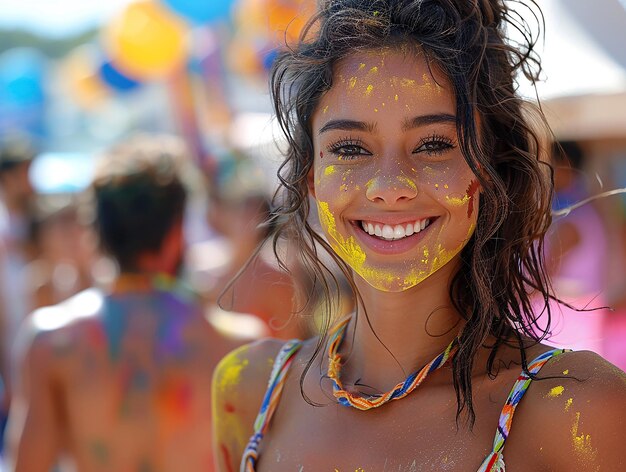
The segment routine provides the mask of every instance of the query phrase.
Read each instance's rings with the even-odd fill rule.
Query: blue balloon
[[[121,72],[109,61],[104,61],[99,68],[99,74],[104,83],[105,83],[116,91],[125,92],[131,91],[140,86],[140,82],[137,81],[128,77]]]
[[[45,94],[43,84],[47,66],[46,60],[38,51],[27,48],[14,48],[3,53],[0,57],[0,101],[4,106],[25,107],[42,104],[45,100]]]
[[[175,12],[193,23],[202,24],[227,19],[230,15],[234,0],[163,0],[161,1]]]

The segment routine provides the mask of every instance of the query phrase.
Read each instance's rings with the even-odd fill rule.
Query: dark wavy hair
[[[102,155],[91,186],[95,209],[94,223],[102,248],[117,261],[122,271],[137,271],[136,260],[141,253],[159,251],[165,237],[174,224],[183,218],[187,193],[182,177],[182,165],[190,156],[183,141],[173,136],[161,135],[139,134],[113,146]]]
[[[359,297],[350,270],[308,222],[310,203],[307,186],[307,176],[314,162],[311,117],[323,94],[333,86],[333,66],[356,51],[413,47],[420,51],[448,77],[456,99],[457,131],[462,154],[483,187],[476,231],[461,253],[461,265],[450,286],[450,299],[467,323],[459,335],[459,349],[453,361],[454,386],[457,394],[457,420],[465,409],[471,427],[474,421],[471,374],[475,356],[490,335],[496,338],[486,367],[490,375],[497,376],[496,353],[503,343],[520,349],[523,369],[527,371],[527,338],[539,342],[549,330],[539,327],[531,302],[532,293],[542,294],[549,323],[550,284],[543,265],[543,238],[551,220],[552,172],[542,155],[548,152],[549,129],[539,108],[518,97],[515,78],[522,75],[534,83],[542,70],[534,51],[543,23],[541,11],[534,1],[513,3],[529,10],[537,21],[535,29],[502,0],[325,0],[303,31],[298,43],[281,53],[274,64],[271,76],[271,90],[276,116],[288,143],[284,161],[279,171],[280,187],[276,195],[275,217],[280,221],[274,236],[274,248],[282,237],[294,238],[301,251],[302,261],[315,283],[321,284],[329,296],[337,281],[330,266],[321,261],[318,252],[322,248],[327,251],[351,283],[355,296]],[[329,298],[326,303],[328,314],[314,355],[302,375],[301,383],[325,343],[334,305]],[[517,31],[522,39],[517,43],[506,37],[507,29]]]

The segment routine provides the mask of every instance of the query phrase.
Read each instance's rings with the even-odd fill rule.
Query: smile
[[[370,235],[385,240],[390,241],[402,239],[413,235],[422,231],[430,225],[431,220],[428,218],[426,219],[418,220],[411,222],[395,225],[384,224],[362,220],[360,224],[363,230]]]

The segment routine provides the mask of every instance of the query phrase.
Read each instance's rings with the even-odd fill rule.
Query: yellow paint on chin
[[[554,398],[555,398],[563,394],[564,390],[564,387],[562,386],[557,386],[553,388],[548,392],[547,397]]]
[[[584,456],[584,458],[593,463],[595,461],[597,454],[597,449],[593,448],[591,442],[591,436],[587,434],[582,433],[579,435],[580,412],[576,412],[576,417],[571,431],[574,449],[579,455]]]

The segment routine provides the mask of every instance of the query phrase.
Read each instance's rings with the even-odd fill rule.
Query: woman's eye
[[[438,156],[443,154],[447,151],[455,147],[453,142],[449,138],[443,137],[431,137],[421,141],[419,145],[414,149],[413,153],[424,153],[430,156]]]
[[[359,142],[340,142],[332,145],[328,148],[328,152],[335,155],[340,160],[349,160],[354,159],[361,156],[370,156],[373,154],[363,148]]]

